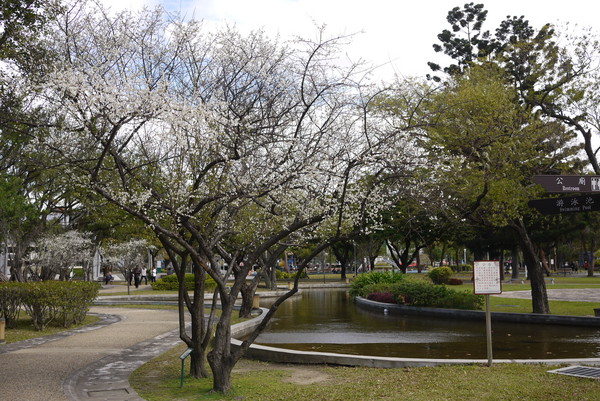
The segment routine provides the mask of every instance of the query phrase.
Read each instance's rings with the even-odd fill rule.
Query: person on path
[[[134,272],[134,282],[135,288],[139,288],[141,272],[141,268],[138,266],[137,265],[134,269],[133,274]]]
[[[152,268],[150,274],[151,282],[154,283],[156,282],[156,276],[157,272],[156,268]]]
[[[141,268],[141,272],[140,285],[142,280],[145,282],[145,286],[146,285],[148,284],[147,273],[147,269],[144,267]]]
[[[113,279],[113,278],[110,272],[107,271],[105,275],[104,281],[105,285],[108,285]]]

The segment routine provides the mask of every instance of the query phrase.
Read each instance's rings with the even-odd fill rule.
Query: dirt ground
[[[264,370],[281,370],[290,372],[290,377],[284,380],[284,382],[299,385],[308,385],[327,382],[333,379],[331,375],[324,372],[316,366],[306,365],[293,365],[266,363],[260,363],[260,366],[256,366],[256,362],[252,362],[252,366],[250,366],[250,362],[243,360],[236,365],[232,373],[241,373],[249,371]]]

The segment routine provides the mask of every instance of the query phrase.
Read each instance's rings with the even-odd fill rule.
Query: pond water
[[[320,290],[303,290],[301,295],[288,300],[280,307],[266,331],[257,338],[257,344],[307,351],[329,352],[360,355],[415,358],[435,358],[486,359],[485,321],[477,321],[426,317],[387,315],[358,308],[344,289],[340,289]],[[595,328],[532,324],[498,323],[494,322],[492,326],[493,334],[493,355],[495,359],[532,359],[587,358],[600,357],[600,329]]]

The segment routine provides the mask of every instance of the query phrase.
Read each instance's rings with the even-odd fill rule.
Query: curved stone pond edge
[[[356,297],[355,302],[358,307],[382,313],[387,309],[387,314],[398,315],[417,315],[444,318],[478,320],[485,321],[485,312],[477,310],[462,310],[437,308],[417,307],[384,303],[374,301],[363,298]],[[549,315],[528,313],[492,312],[491,314],[492,322],[504,322],[517,323],[540,324],[562,325],[575,326],[600,327],[600,318],[591,316],[577,316]]]
[[[249,358],[269,362],[303,364],[318,364],[383,368],[397,368],[451,365],[487,364],[487,359],[451,359],[399,358],[302,351],[252,344],[245,356]],[[386,308],[389,314],[414,314],[443,317],[485,320],[485,312],[412,307],[375,302],[362,298],[355,298],[357,307],[377,311],[382,314]],[[529,314],[507,313],[492,313],[492,321],[523,322],[545,324],[556,324],[600,327],[600,318]],[[575,359],[493,359],[495,363],[549,364],[547,365],[580,364],[600,366],[600,358],[579,358]],[[239,347],[242,342],[235,337],[240,338],[247,334],[263,320],[267,310],[261,307],[262,314],[255,318],[232,326],[232,346]]]

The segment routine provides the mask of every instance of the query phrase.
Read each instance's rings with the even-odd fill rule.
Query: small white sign
[[[474,293],[479,295],[494,294],[502,294],[500,271],[500,261],[474,261]]]

